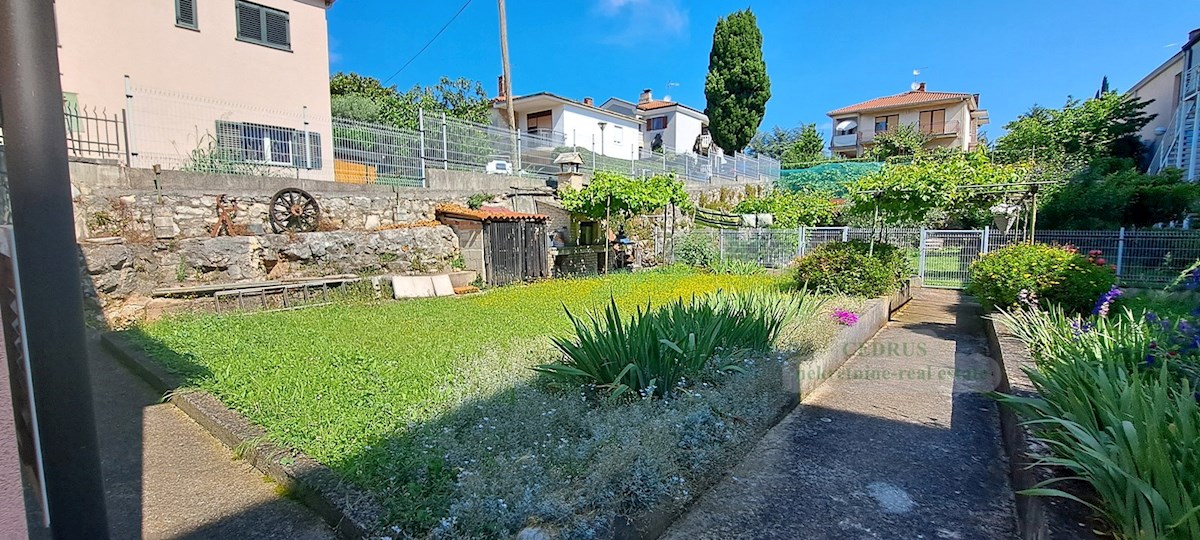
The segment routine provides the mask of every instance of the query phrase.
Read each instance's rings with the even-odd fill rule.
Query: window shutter
[[[218,152],[216,157],[222,161],[240,161],[244,160],[242,140],[242,127],[240,123],[216,120],[216,144]]]
[[[287,13],[270,10],[264,10],[265,41],[270,44],[285,48],[290,48],[290,40],[289,17]]]
[[[236,7],[237,19],[237,27],[238,37],[244,39],[252,41],[260,42],[264,41],[261,8],[245,3],[238,3]]]
[[[193,29],[197,29],[197,21],[195,0],[176,0],[176,25]]]
[[[321,138],[320,133],[314,132],[308,132],[310,154],[310,169],[322,169],[321,150]]]

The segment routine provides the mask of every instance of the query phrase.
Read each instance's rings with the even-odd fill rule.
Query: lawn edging
[[[1011,408],[1002,405],[998,407],[1001,425],[1002,445],[1008,457],[1010,482],[1014,493],[1019,538],[1029,540],[1050,538],[1079,539],[1096,539],[1089,526],[1080,527],[1079,512],[1089,515],[1083,506],[1060,499],[1023,495],[1018,492],[1031,488],[1053,476],[1046,468],[1035,466],[1035,460],[1028,451],[1037,445],[1033,439],[1034,435]],[[1004,325],[984,315],[983,324],[992,358],[1000,365],[1002,377],[995,391],[1021,397],[1038,397],[1037,392],[1023,368],[1033,368],[1033,361],[1026,346],[1010,333]]]
[[[283,448],[269,441],[263,428],[254,424],[206,391],[183,389],[183,379],[163,368],[140,347],[120,332],[106,332],[101,337],[102,344],[115,358],[165,396],[165,401],[169,401],[217,439],[262,473],[284,487],[290,496],[297,498],[316,513],[332,527],[340,538],[363,538],[371,536],[382,520],[383,509],[369,494],[342,480],[330,469],[297,450]]]
[[[788,396],[767,424],[762,434],[766,433],[793,411],[799,403],[833,374],[888,322],[890,314],[904,305],[911,297],[911,291],[907,288],[901,293],[888,297],[882,297],[869,300],[858,314],[859,318],[856,324],[842,328],[827,346],[812,353],[809,359],[795,365],[790,363],[785,366],[783,375],[788,385],[786,389]],[[630,518],[616,518],[613,526],[614,540],[652,540],[658,538],[704,494],[726,476],[731,468],[712,471],[693,481],[693,485],[697,486],[686,503],[651,510]],[[746,442],[747,449],[752,447],[761,440],[761,436]]]

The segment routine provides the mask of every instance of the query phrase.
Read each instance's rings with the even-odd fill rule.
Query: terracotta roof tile
[[[672,106],[678,104],[677,102],[660,100],[653,100],[643,103],[639,104],[637,107],[644,110],[650,110]]]
[[[502,207],[484,206],[477,210],[453,204],[440,204],[435,209],[435,215],[442,216],[456,217],[486,221],[542,221],[547,220],[548,216],[536,214],[521,213]]]
[[[974,94],[945,92],[910,91],[904,93],[873,99],[831,111],[827,114],[831,116],[846,113],[868,110],[908,106],[931,102],[955,99],[970,99]]]

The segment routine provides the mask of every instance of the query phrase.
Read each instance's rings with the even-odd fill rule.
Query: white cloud
[[[680,6],[678,0],[599,0],[594,11],[612,22],[612,26],[607,35],[601,38],[602,42],[616,44],[635,44],[651,38],[661,39],[680,36],[686,31],[688,24],[688,11]]]

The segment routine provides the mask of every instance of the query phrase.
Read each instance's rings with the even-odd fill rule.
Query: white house
[[[549,147],[566,146],[576,146],[601,155],[629,160],[636,158],[642,145],[641,130],[643,123],[637,118],[595,106],[591,98],[577,101],[546,92],[514,97],[513,102],[517,129],[526,136],[527,144],[541,144]],[[493,125],[507,127],[506,98],[502,95],[495,100],[493,111]]]
[[[642,137],[643,148],[650,151],[665,147],[677,153],[691,152],[695,150],[698,139],[708,125],[708,118],[703,112],[670,100],[654,100],[650,89],[644,89],[636,104],[616,97],[610,98],[600,108],[639,118],[644,122]]]

